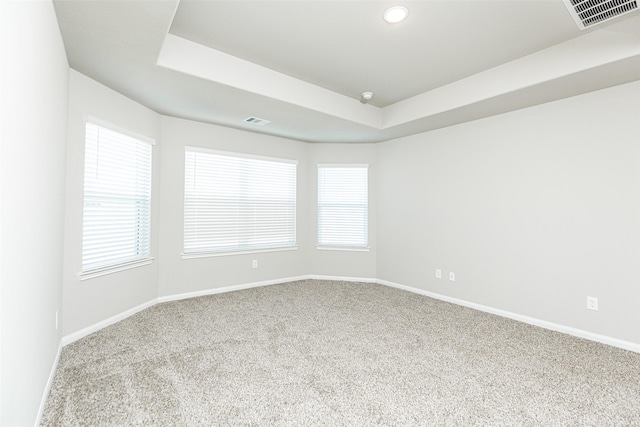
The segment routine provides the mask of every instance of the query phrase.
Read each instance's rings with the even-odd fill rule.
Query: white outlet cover
[[[456,272],[449,272],[449,279],[450,281],[454,281],[456,280],[455,273]]]
[[[587,309],[597,311],[598,309],[598,298],[596,297],[587,296]]]
[[[253,260],[252,263],[252,268],[257,268],[258,266],[258,262],[257,260]]]
[[[435,272],[435,277],[439,279],[442,278],[442,270],[440,269],[436,269]]]

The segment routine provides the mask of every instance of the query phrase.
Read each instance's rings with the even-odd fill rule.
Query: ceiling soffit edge
[[[158,66],[284,102],[380,130],[388,129],[417,120],[451,111],[529,87],[536,86],[624,59],[640,56],[640,44],[635,36],[614,31],[598,30],[452,83],[381,108],[351,98],[183,38],[167,33],[157,61]]]

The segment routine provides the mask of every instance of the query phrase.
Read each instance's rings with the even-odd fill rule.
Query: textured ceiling
[[[473,1],[440,0],[402,2],[411,10],[408,20],[391,26],[382,20],[383,10],[398,2],[378,1],[76,1],[54,0],[56,10],[71,67],[162,114],[314,142],[376,142],[454,124],[640,79],[640,15],[636,13],[583,32],[579,31],[561,0],[535,1],[519,0]],[[268,126],[254,127],[242,122],[249,115],[271,120]],[[375,97],[367,106],[358,101],[362,91],[373,91]]]

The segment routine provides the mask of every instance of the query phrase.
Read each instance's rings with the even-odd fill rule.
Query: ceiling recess
[[[607,21],[638,9],[638,0],[564,0],[565,5],[581,31],[590,27]]]
[[[255,117],[249,117],[244,120],[245,122],[259,126],[264,126],[271,122],[268,120]]]

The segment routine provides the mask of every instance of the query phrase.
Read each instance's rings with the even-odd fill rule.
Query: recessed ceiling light
[[[409,12],[407,8],[403,6],[394,6],[389,8],[385,11],[383,16],[384,20],[388,23],[398,23],[402,21],[407,18]]]

